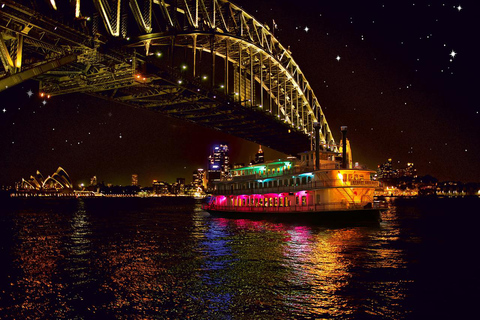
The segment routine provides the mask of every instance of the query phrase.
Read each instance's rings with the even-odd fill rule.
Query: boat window
[[[269,201],[269,206],[273,206],[273,198],[270,198]]]
[[[352,180],[352,174],[349,174],[348,176],[348,180]]]
[[[317,194],[316,197],[316,203],[319,204],[320,204],[320,194]]]
[[[282,186],[283,185],[283,181],[281,180],[279,180],[278,183],[279,186]]]
[[[274,204],[277,208],[278,204],[278,198],[276,197],[274,201]]]
[[[302,206],[308,205],[307,204],[306,196],[302,196]]]
[[[354,176],[354,180],[357,180],[358,178],[358,174],[355,174]]]
[[[364,175],[361,175],[359,176],[360,180],[364,180]]]
[[[295,196],[296,201],[296,205],[299,205],[300,197],[300,196],[296,197]]]
[[[279,206],[282,207],[283,207],[284,203],[284,198],[280,197],[279,200]]]

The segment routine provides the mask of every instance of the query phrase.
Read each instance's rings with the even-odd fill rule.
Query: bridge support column
[[[227,95],[228,95],[229,81],[229,66],[228,68],[229,62],[229,42],[227,38],[225,41],[225,51],[226,49],[225,56],[225,64],[224,69],[225,67],[224,74],[224,94]]]
[[[194,35],[193,40],[193,76],[195,79],[196,73],[196,53],[197,49],[196,47],[197,41],[197,37],[198,36]]]
[[[319,154],[320,146],[320,128],[321,126],[319,122],[315,122],[314,124],[315,138],[315,170],[319,170],[320,168],[320,158]]]
[[[264,105],[263,96],[263,57],[262,52],[259,52],[260,60],[260,96],[260,105],[262,108],[263,110],[263,103]]]
[[[250,48],[250,101],[250,107],[253,107],[255,102],[254,91],[254,82],[255,84],[254,78],[253,59],[254,57],[252,48]]]
[[[212,56],[212,60],[211,79],[211,85],[212,91],[215,87],[215,62],[216,58],[215,53],[215,36],[212,36],[210,39],[211,51]]]

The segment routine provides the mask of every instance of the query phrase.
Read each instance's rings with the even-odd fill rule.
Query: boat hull
[[[255,212],[229,211],[210,209],[205,209],[211,216],[216,217],[243,219],[271,219],[280,220],[288,222],[339,222],[343,223],[358,222],[375,222],[377,223],[381,221],[381,213],[382,209],[372,208],[367,209],[344,210],[320,211],[273,212]]]

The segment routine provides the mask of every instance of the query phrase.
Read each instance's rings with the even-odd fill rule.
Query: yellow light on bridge
[[[80,18],[81,15],[80,10],[80,0],[76,0],[75,9],[75,16],[76,18]]]
[[[55,0],[50,0],[50,4],[51,4],[53,9],[56,10],[57,10],[57,6],[56,5]]]

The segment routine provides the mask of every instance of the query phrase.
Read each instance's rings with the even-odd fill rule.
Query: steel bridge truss
[[[313,135],[313,124],[318,121],[321,125],[320,140],[326,148],[337,151],[334,139],[317,98],[289,50],[281,45],[268,28],[237,6],[225,0],[76,0],[67,5],[62,1],[36,1],[32,8],[31,1],[0,0],[0,56],[3,67],[0,71],[0,91],[30,78],[39,79],[41,92],[51,96],[76,92],[82,92],[129,105],[145,108],[221,130],[290,154],[309,149]],[[60,12],[67,23],[60,23],[57,16]]]

